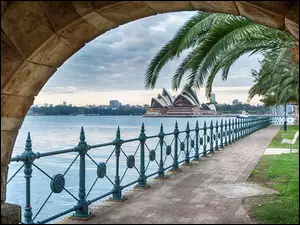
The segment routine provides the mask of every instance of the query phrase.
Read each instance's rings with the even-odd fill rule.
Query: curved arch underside
[[[287,31],[298,39],[299,27],[299,1],[293,1],[173,1],[97,1],[93,2],[85,1],[61,1],[57,2],[51,1],[1,1],[1,202],[5,201],[6,173],[7,167],[18,131],[22,124],[24,118],[33,102],[35,97],[47,81],[64,62],[87,43],[107,31],[129,22],[142,18],[162,13],[180,11],[192,11],[197,10],[242,15],[262,24]]]

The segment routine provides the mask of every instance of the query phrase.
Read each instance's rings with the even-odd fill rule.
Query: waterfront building
[[[160,115],[169,116],[184,116],[207,115],[212,115],[217,114],[215,106],[213,103],[207,104],[203,103],[204,107],[201,105],[199,100],[195,92],[189,87],[185,86],[182,91],[179,95],[174,97],[164,87],[161,94],[159,93],[156,98],[152,98],[150,107],[148,107],[145,116],[156,116]]]
[[[216,97],[215,93],[211,93],[210,98],[210,103],[215,104],[216,102]]]
[[[121,103],[117,100],[111,100],[110,99],[109,104],[112,109],[118,109],[121,105]]]
[[[285,109],[284,110],[284,105],[277,105],[279,106],[274,106],[270,107],[271,111],[271,115],[284,115]],[[294,114],[294,107],[295,109],[294,105],[290,104],[287,104],[286,109],[286,113],[289,114]]]

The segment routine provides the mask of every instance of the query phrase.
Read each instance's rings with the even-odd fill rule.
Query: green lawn
[[[289,139],[293,139],[294,135],[298,130],[299,132],[299,125],[289,125],[288,127],[287,125],[287,130],[285,133],[282,126],[280,130],[273,139],[270,145],[269,144],[269,148],[289,148],[289,144],[281,144],[282,140],[285,138]],[[299,137],[298,137],[294,145],[293,144],[293,149],[299,149]]]
[[[269,224],[299,224],[299,153],[292,153],[291,154],[271,155],[267,155],[263,156],[260,162],[249,178],[250,181],[255,182],[276,190],[279,191],[279,195],[273,195],[270,197],[263,197],[250,203],[250,215],[259,221]]]

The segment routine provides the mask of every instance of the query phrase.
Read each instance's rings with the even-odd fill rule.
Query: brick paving
[[[234,143],[215,153],[201,159],[199,163],[195,163],[191,166],[182,166],[183,172],[177,173],[164,181],[156,180],[149,180],[151,188],[144,190],[133,190],[124,194],[128,199],[122,202],[107,202],[103,204],[94,205],[91,209],[96,216],[86,221],[77,221],[66,219],[60,223],[117,224],[152,224],[165,224],[169,223],[178,224],[184,223],[197,224],[251,224],[255,223],[247,214],[242,204],[243,198],[230,199],[208,188],[209,185],[216,184],[221,184],[242,182],[246,181],[251,172],[258,163],[265,150],[272,139],[279,130],[279,126],[270,126],[254,133],[245,138]]]

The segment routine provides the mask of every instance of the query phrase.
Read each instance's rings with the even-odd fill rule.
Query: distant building
[[[151,106],[147,108],[145,116],[156,116],[160,115],[169,116],[189,116],[202,115],[206,114],[209,115],[216,114],[216,112],[214,104],[208,104],[210,105],[204,103],[204,106],[201,106],[200,102],[196,94],[193,90],[186,86],[179,95],[174,97],[163,87],[162,94],[159,93],[157,97],[151,99]]]
[[[117,100],[111,100],[110,99],[109,104],[112,109],[118,109],[121,105],[121,103]]]
[[[280,105],[276,106],[272,106],[271,109],[271,115],[284,115],[284,105]],[[294,114],[294,105],[287,104],[286,111],[287,114]]]
[[[63,106],[66,106],[67,105],[66,101],[63,101]]]
[[[210,103],[215,104],[216,102],[216,98],[215,93],[211,93],[210,98]]]
[[[232,105],[236,105],[241,104],[243,103],[241,102],[237,99],[235,99],[232,101]]]
[[[48,107],[49,106],[47,102],[46,104],[45,102],[44,107]]]
[[[72,107],[72,104],[69,104],[70,107]]]

